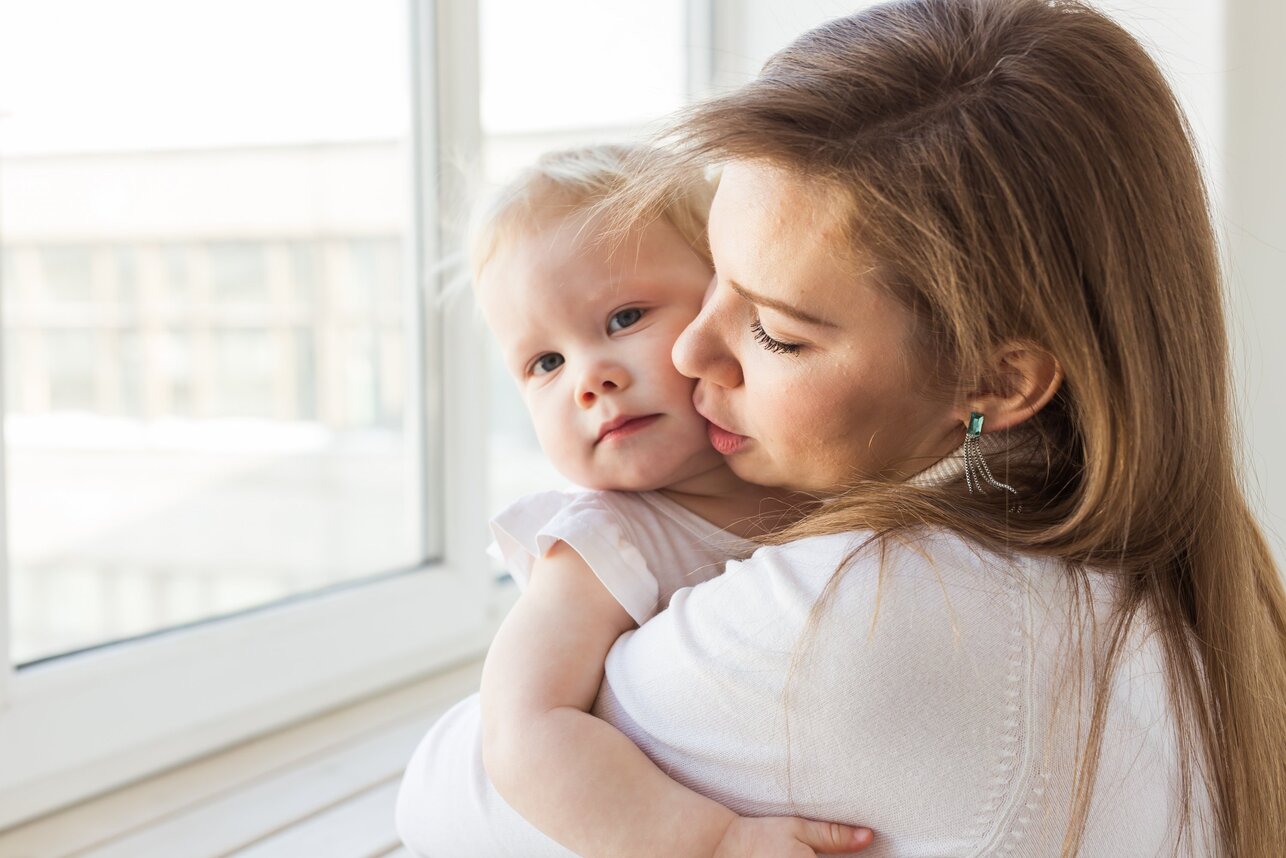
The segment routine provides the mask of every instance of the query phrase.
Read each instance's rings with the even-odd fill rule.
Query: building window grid
[[[66,409],[148,420],[171,416],[192,418],[249,417],[284,421],[315,420],[335,429],[401,425],[402,376],[399,359],[403,333],[401,238],[398,236],[281,239],[237,243],[219,281],[211,275],[211,261],[230,249],[219,243],[171,242],[79,246],[71,250],[29,245],[4,249],[6,413],[38,416]],[[256,332],[266,339],[259,374],[219,373],[218,350],[228,337]],[[245,385],[262,389],[259,405],[245,405],[245,398],[230,400],[226,393]],[[355,396],[350,389],[354,372],[371,385],[367,397]],[[326,345],[335,349],[327,360],[316,353]],[[71,283],[71,274],[79,272],[85,283]],[[237,410],[226,407],[231,401],[243,401]]]
[[[287,237],[237,243],[225,260],[223,288],[216,288],[210,262],[230,245],[200,241],[105,243],[67,248],[34,245],[3,249],[6,414],[23,418],[75,412],[142,423],[162,419],[251,418],[286,423],[315,422],[339,434],[352,428],[402,431],[404,340],[401,237],[400,236]],[[355,551],[338,528],[330,532],[332,564],[286,554],[200,562],[192,558],[86,555],[63,551],[10,561],[13,654],[17,662],[248,608],[352,577]],[[173,525],[159,521],[135,523],[131,538],[141,544],[173,541]],[[385,568],[393,558],[370,556],[371,574]],[[40,512],[25,508],[11,510],[11,522]],[[45,261],[56,259],[52,288]],[[332,515],[351,506],[339,502]],[[72,284],[76,271],[87,281]]]

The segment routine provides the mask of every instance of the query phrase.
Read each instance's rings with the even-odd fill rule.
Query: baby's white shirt
[[[749,557],[758,546],[716,526],[658,492],[581,491],[577,492],[547,491],[525,496],[501,511],[489,524],[494,540],[488,552],[504,563],[520,589],[525,590],[535,562],[561,540],[578,552],[607,589],[640,626],[668,605],[673,592],[719,575],[727,560]]]

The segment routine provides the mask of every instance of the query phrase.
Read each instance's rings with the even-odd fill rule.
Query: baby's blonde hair
[[[493,259],[501,247],[552,220],[595,211],[645,171],[656,170],[653,149],[643,145],[603,144],[548,152],[492,196],[475,214],[469,236],[470,269],[475,283],[482,269]],[[710,205],[717,182],[700,169],[685,166],[650,178],[670,189],[664,206],[656,214],[674,228],[703,260],[711,261],[706,229]]]

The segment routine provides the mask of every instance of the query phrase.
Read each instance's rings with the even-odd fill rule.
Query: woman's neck
[[[790,525],[802,518],[818,505],[814,499],[795,492],[748,483],[737,477],[725,464],[709,471],[657,490],[661,494],[718,527],[745,539],[761,537]]]

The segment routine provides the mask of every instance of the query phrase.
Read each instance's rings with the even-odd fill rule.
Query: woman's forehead
[[[717,193],[733,197],[742,205],[752,204],[778,211],[807,217],[815,226],[826,227],[832,223],[842,224],[847,210],[845,197],[834,185],[794,169],[761,160],[738,160],[727,163],[722,169]]]
[[[814,305],[851,301],[856,273],[842,209],[837,203],[836,194],[817,183],[802,180],[787,171],[760,163],[735,162],[726,168],[710,215],[710,245],[720,276],[746,285],[750,291],[796,305]]]

